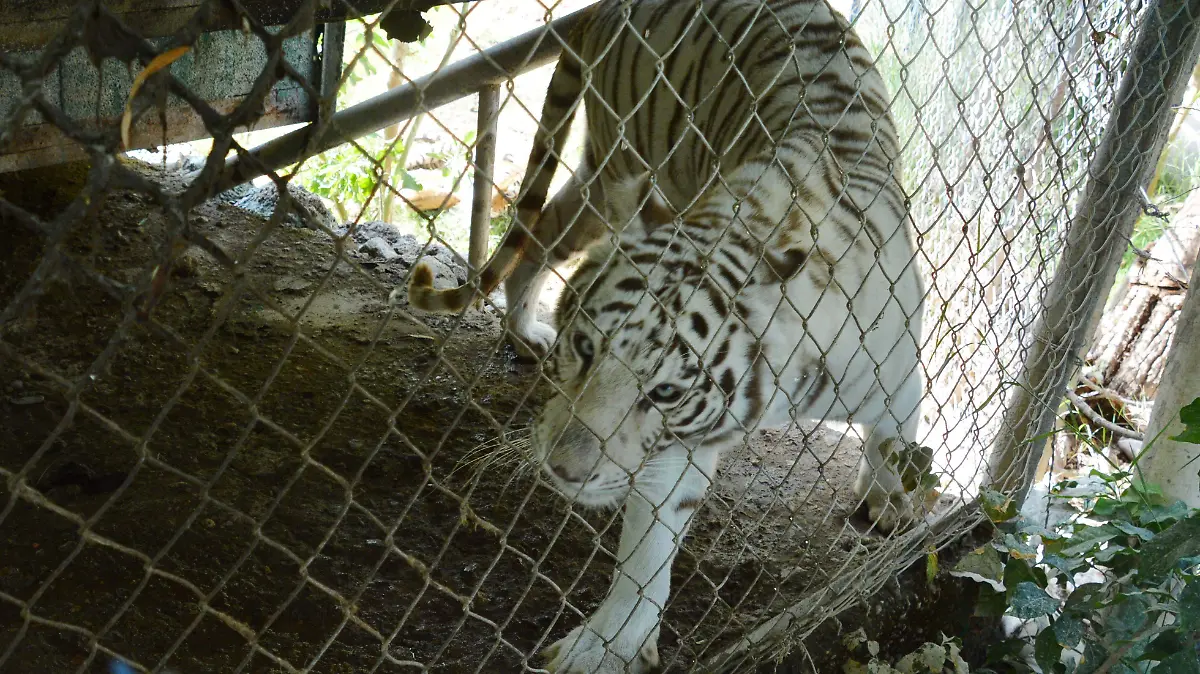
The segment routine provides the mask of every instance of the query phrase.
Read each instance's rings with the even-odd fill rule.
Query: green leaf
[[[1200,554],[1200,516],[1193,514],[1187,518],[1177,522],[1160,533],[1142,546],[1142,555],[1143,559],[1142,570],[1150,580],[1161,578],[1174,569],[1178,560]]]
[[[1108,651],[1103,644],[1090,640],[1085,640],[1085,643],[1079,669],[1077,671],[1084,674],[1089,674],[1097,669],[1102,662],[1108,657]],[[1113,671],[1120,668],[1120,664],[1116,666]]]
[[[1068,575],[1075,573],[1077,569],[1081,568],[1083,565],[1078,562],[1078,560],[1073,561],[1056,554],[1046,554],[1043,558],[1041,563]]]
[[[1043,672],[1049,672],[1061,657],[1062,647],[1058,642],[1054,631],[1047,629],[1043,629],[1037,636],[1035,640],[1034,649],[1035,660]]]
[[[1005,534],[1004,539],[1004,544],[1007,549],[1010,556],[1024,559],[1033,560],[1037,558],[1037,551],[1036,547],[1025,542],[1019,540],[1012,534]]]
[[[1078,557],[1087,555],[1102,543],[1122,534],[1115,526],[1106,524],[1098,527],[1086,527],[1079,531],[1075,538],[1073,543],[1063,550],[1061,554],[1066,557]]]
[[[1016,638],[1009,638],[995,643],[988,649],[987,653],[986,664],[991,664],[1003,662],[1011,658],[1019,658],[1021,652],[1026,645],[1024,640]]]
[[[1113,474],[1102,472],[1094,468],[1089,471],[1088,476],[1097,479],[1097,482],[1087,482],[1081,487],[1086,491],[1076,493],[1075,497],[1086,495],[1095,496],[1099,496],[1111,493],[1110,485],[1118,481],[1128,474]],[[1077,484],[1076,488],[1078,491],[1079,487]]]
[[[1068,597],[1064,605],[1064,610],[1077,614],[1087,615],[1104,604],[1105,588],[1104,584],[1096,582],[1078,585]]]
[[[1159,635],[1149,643],[1137,660],[1142,661],[1147,660],[1160,661],[1165,660],[1183,648],[1184,643],[1178,631],[1170,630]]]
[[[1010,600],[1017,585],[1023,582],[1029,582],[1040,587],[1045,587],[1044,572],[1040,583],[1038,582],[1039,578],[1035,575],[1034,570],[1026,560],[1016,557],[1010,557],[1005,566],[1003,581]]]
[[[1106,548],[1097,552],[1094,557],[1096,561],[1103,564],[1109,562],[1114,558],[1120,555],[1130,555],[1135,553],[1131,549],[1125,546],[1114,543],[1110,543]]]
[[[1043,550],[1044,554],[1061,554],[1062,550],[1072,541],[1068,538],[1058,538],[1060,539],[1048,540],[1043,540]]]
[[[1000,523],[1008,521],[1016,517],[1018,513],[1018,504],[1011,497],[999,492],[985,489],[981,494],[981,504],[985,514],[993,523]]]
[[[1077,481],[1070,479],[1065,479],[1053,485],[1050,490],[1050,493],[1056,495],[1066,490],[1075,488],[1078,484]]]
[[[1084,624],[1081,618],[1069,614],[1064,614],[1055,620],[1052,625],[1052,629],[1060,645],[1069,648],[1073,648],[1078,645],[1083,636],[1084,630]]]
[[[1159,665],[1153,669],[1155,674],[1200,674],[1200,661],[1194,648],[1188,648],[1177,652],[1165,660],[1161,661]]]
[[[415,190],[421,190],[422,188],[421,184],[410,174],[405,169],[400,169],[399,173],[402,181],[403,188]]]
[[[1034,583],[1027,580],[1018,584],[1013,590],[1010,607],[1014,616],[1023,619],[1030,619],[1049,614],[1059,608],[1059,602]]]
[[[1200,579],[1192,578],[1184,588],[1179,597],[1178,604],[1178,617],[1182,629],[1186,631],[1195,631],[1200,630]]]
[[[1200,444],[1200,398],[1199,397],[1180,410],[1180,419],[1184,426],[1184,431],[1177,435],[1169,437],[1171,440],[1194,444]]]
[[[1135,570],[1141,564],[1141,554],[1135,549],[1127,548],[1113,555],[1105,564],[1111,572],[1117,576],[1123,576]]]
[[[1165,498],[1161,487],[1138,480],[1133,482],[1125,493],[1122,494],[1122,499],[1131,502],[1141,502],[1147,504],[1164,504]]]
[[[1091,510],[1094,515],[1103,518],[1112,518],[1124,505],[1119,501],[1109,497],[1099,497]]]
[[[1110,523],[1124,533],[1138,537],[1144,540],[1149,540],[1154,537],[1154,533],[1149,530],[1130,523],[1119,521],[1115,521]]]
[[[1105,617],[1105,626],[1108,637],[1114,641],[1122,641],[1130,639],[1144,627],[1150,618],[1148,610],[1149,601],[1145,596],[1134,594],[1120,594]]]
[[[965,555],[951,571],[955,572],[975,574],[983,578],[998,581],[1002,579],[1004,571],[1003,565],[996,550],[989,545],[985,545]]]
[[[1038,523],[1022,520],[1016,533],[1026,536],[1038,535],[1044,541],[1042,542],[1057,540],[1061,539],[1061,534],[1046,528]]]
[[[1144,509],[1139,519],[1143,525],[1148,524],[1164,523],[1169,524],[1187,516],[1190,510],[1186,503],[1182,501],[1178,501],[1168,506],[1156,505],[1152,505]]]
[[[1003,615],[1007,608],[1006,592],[996,590],[990,585],[982,583],[979,587],[979,593],[974,611],[974,615],[980,617],[997,617]]]

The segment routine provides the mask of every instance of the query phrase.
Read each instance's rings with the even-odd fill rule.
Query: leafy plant
[[[306,161],[296,177],[302,187],[331,201],[343,222],[354,219],[361,211],[362,217],[381,217],[382,192],[390,185],[394,189],[421,189],[421,185],[405,170],[397,166],[381,185],[383,162],[379,161],[387,149],[387,143],[380,133],[374,133],[358,139],[357,144],[347,143],[315,156]]]
[[[490,219],[489,228],[490,239],[489,248],[489,255],[494,249],[502,239],[505,234],[512,225],[516,210],[515,205],[509,204],[505,209]]]
[[[1159,674],[1200,673],[1200,511],[1165,498],[1161,490],[1126,471],[1108,475],[1093,470],[1091,481],[1065,480],[1051,490],[1052,498],[1074,500],[1080,513],[1052,529],[1018,515],[1014,501],[998,493],[985,492],[982,509],[998,528],[994,543],[967,556],[954,571],[983,583],[976,613],[985,616],[1009,615],[1041,628],[1028,638],[1011,638],[992,647],[985,672],[1005,672]],[[1180,413],[1186,429],[1178,438],[1200,438],[1200,402],[1199,398]]]
[[[956,639],[943,637],[940,643],[927,642],[912,652],[900,658],[893,664],[879,657],[879,644],[868,639],[863,629],[859,629],[843,636],[843,642],[849,651],[868,657],[865,663],[853,658],[843,664],[843,674],[969,674],[968,665],[960,655],[961,643]]]
[[[1197,399],[1180,411],[1180,417],[1181,421],[1184,425],[1184,431],[1178,435],[1170,437],[1172,440],[1194,444],[1200,444],[1200,399]]]

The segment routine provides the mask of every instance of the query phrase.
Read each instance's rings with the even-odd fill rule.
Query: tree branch
[[[1143,437],[1141,433],[1125,428],[1107,420],[1102,417],[1091,408],[1085,400],[1072,391],[1067,391],[1067,397],[1073,405],[1077,407],[1081,414],[1094,424],[1112,432],[1115,435],[1131,439],[1142,441]]]

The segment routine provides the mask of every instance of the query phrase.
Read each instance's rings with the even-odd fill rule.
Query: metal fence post
[[[491,199],[494,186],[494,172],[500,93],[499,85],[493,84],[479,90],[475,162],[468,259],[473,277],[478,274],[487,259],[490,222]]]
[[[346,33],[346,22],[328,22],[322,26],[322,45],[320,53],[319,88],[320,100],[315,102],[316,109],[312,119],[318,120],[327,115],[333,115],[336,111],[336,101],[341,82],[343,53]]]

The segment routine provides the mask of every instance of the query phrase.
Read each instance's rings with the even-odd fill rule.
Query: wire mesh
[[[262,63],[242,104],[220,112],[181,82],[186,68],[222,72],[219,55],[202,62],[199,37],[220,3],[208,3],[174,36],[151,43],[101,5],[82,2],[41,51],[0,51],[0,82],[20,94],[0,103],[0,150],[33,122],[55,126],[88,162],[0,176],[0,381],[7,399],[0,407],[0,671],[103,671],[116,659],[139,671],[540,671],[545,649],[597,614],[635,541],[620,543],[621,528],[641,513],[649,531],[666,519],[664,502],[604,510],[572,502],[533,459],[539,441],[529,433],[539,412],[558,404],[566,424],[596,415],[564,387],[562,352],[540,365],[517,358],[502,322],[515,303],[501,291],[450,317],[409,308],[402,290],[418,260],[426,260],[437,288],[477,282],[466,253],[528,224],[515,216],[553,65],[513,69],[500,88],[495,135],[473,107],[491,81],[461,82],[462,96],[288,167],[212,197],[227,156],[254,167],[246,132],[273,90],[303,90],[317,106],[315,129],[337,132],[332,91],[284,56],[286,40],[314,29],[313,1],[285,26],[268,26],[235,2],[243,40],[262,44]],[[962,535],[982,517],[972,508],[1000,422],[1116,93],[1143,6],[1139,3],[857,1],[834,8],[847,17],[887,88],[919,276],[924,280],[916,443],[931,450],[930,481],[907,486],[924,526],[874,529],[854,485],[864,443],[861,429],[819,416],[753,432],[723,455],[676,559],[667,559],[670,595],[632,647],[605,633],[616,655],[629,659],[653,642],[665,670],[745,671],[798,647],[822,622],[871,596],[899,570]],[[375,91],[428,81],[454,64],[590,3],[463,3],[431,11],[432,32],[419,44],[387,39],[386,17],[334,0],[349,15],[341,64],[337,108],[361,103]],[[97,68],[128,67],[122,115],[66,111],[55,85],[56,67],[83,52]],[[152,125],[168,103],[190,107],[213,139],[198,145],[127,154],[121,124]],[[576,122],[550,190],[595,176],[572,174],[586,147]],[[536,307],[548,321],[555,295],[572,296],[571,262],[550,280]],[[661,381],[646,379],[610,405],[628,418]],[[593,214],[608,235],[619,235],[617,218],[640,193]],[[646,371],[620,355],[597,377],[641,377]],[[658,185],[674,203],[694,176],[659,176]],[[697,106],[696,93],[670,87],[681,106]],[[695,22],[713,22],[710,3],[696,3]],[[697,354],[708,377],[720,379],[711,354]],[[731,58],[730,78],[754,79]],[[550,30],[541,39],[566,45],[569,36]],[[767,329],[762,340],[802,340]],[[879,328],[846,322],[862,336]],[[643,578],[632,597],[653,594]],[[91,38],[103,25],[106,49]]]

